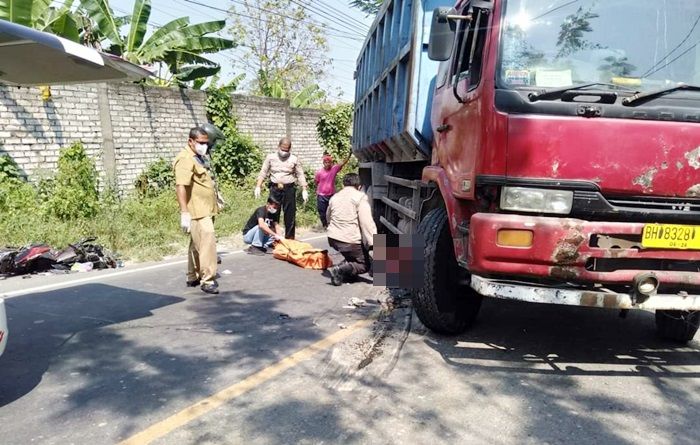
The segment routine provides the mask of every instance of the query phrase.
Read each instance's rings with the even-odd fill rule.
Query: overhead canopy
[[[44,85],[93,82],[100,81],[137,81],[151,75],[148,71],[134,64],[125,61],[113,55],[105,54],[60,37],[2,20],[0,20],[0,83],[15,85]]]

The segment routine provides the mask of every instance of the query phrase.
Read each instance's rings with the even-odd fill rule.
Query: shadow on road
[[[314,323],[313,318],[293,312],[295,306],[279,296],[231,290],[216,296],[207,296],[196,290],[184,294],[185,298],[99,284],[91,284],[48,293],[24,296],[6,301],[11,335],[7,350],[0,360],[0,407],[16,402],[22,403],[20,411],[6,411],[6,420],[29,411],[37,413],[46,406],[52,406],[50,412],[38,415],[35,422],[60,425],[67,419],[90,418],[94,424],[120,419],[111,439],[124,438],[147,426],[152,420],[151,416],[167,406],[166,412],[172,413],[221,389],[221,382],[235,382],[276,361],[297,349],[321,338],[324,334]],[[106,431],[85,430],[83,438],[88,444],[93,439],[100,443]],[[54,430],[56,443],[71,436],[70,431],[59,428]]]
[[[465,334],[455,337],[441,337],[428,333],[424,340],[477,393],[487,399],[500,400],[514,398],[525,403],[528,409],[514,414],[525,420],[529,440],[541,443],[556,443],[577,437],[578,443],[633,443],[639,431],[673,432],[673,437],[667,437],[670,443],[697,443],[696,423],[700,410],[696,394],[700,375],[700,352],[697,341],[684,345],[663,341],[655,337],[654,314],[643,311],[631,311],[626,319],[619,318],[617,312],[584,308],[486,300],[476,325]]]
[[[11,335],[5,354],[0,359],[0,407],[7,405],[28,393],[38,385],[51,362],[72,359],[61,354],[62,347],[81,332],[90,331],[98,338],[105,337],[96,329],[128,321],[153,316],[153,310],[180,302],[182,298],[126,290],[98,284],[92,284],[74,288],[70,292],[55,293],[44,293],[6,300],[9,328]],[[118,347],[99,349],[104,355],[100,360],[117,360],[124,351]],[[96,363],[86,362],[77,370],[86,370]]]
[[[631,311],[625,319],[619,319],[617,311],[561,306],[487,300],[476,324],[469,332],[457,337],[436,337],[426,342],[443,356],[445,361],[453,365],[530,374],[564,375],[637,376],[688,378],[700,378],[700,351],[695,343],[686,345],[660,340],[655,336],[654,315],[644,311]]]

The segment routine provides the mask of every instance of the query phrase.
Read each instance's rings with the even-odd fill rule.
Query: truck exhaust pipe
[[[635,304],[642,303],[657,292],[660,283],[656,275],[652,273],[642,273],[635,276],[633,283],[633,299]]]

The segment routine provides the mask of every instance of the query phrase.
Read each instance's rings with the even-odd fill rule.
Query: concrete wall
[[[43,101],[38,88],[17,88],[0,86],[0,154],[8,153],[31,180],[51,174],[56,170],[59,149],[77,140],[82,141],[88,152],[95,160],[102,179],[112,176],[120,189],[126,191],[132,188],[134,180],[147,164],[161,157],[171,158],[185,146],[189,129],[206,121],[205,103],[207,95],[200,91],[145,87],[129,84],[53,86],[51,100]],[[278,139],[286,135],[292,136],[293,151],[300,156],[306,169],[319,168],[322,149],[316,137],[316,123],[321,111],[313,109],[290,109],[287,101],[238,95],[233,95],[233,108],[240,130],[251,137],[266,153],[276,150]]]

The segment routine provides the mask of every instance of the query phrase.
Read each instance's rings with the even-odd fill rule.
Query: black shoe
[[[341,273],[337,266],[333,266],[328,269],[328,271],[331,276],[331,283],[335,286],[341,286],[343,282]]]
[[[195,279],[197,280],[187,280],[186,283],[187,287],[196,287],[200,285],[200,279]]]
[[[253,246],[252,245],[245,251],[249,254],[254,255],[261,256],[265,255],[266,251],[268,250],[263,247],[261,247]]]
[[[209,284],[202,284],[200,288],[203,292],[210,294],[218,294],[219,292],[218,287],[218,283],[214,282],[213,282]]]
[[[222,262],[222,257],[219,255],[217,255],[217,264],[221,264]]]

